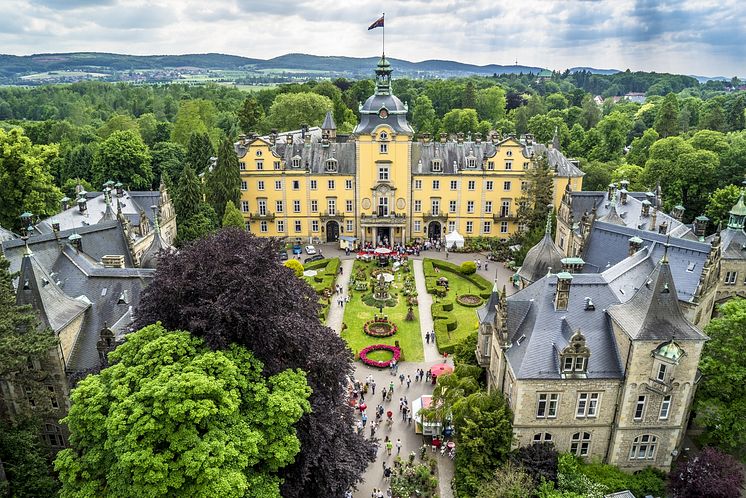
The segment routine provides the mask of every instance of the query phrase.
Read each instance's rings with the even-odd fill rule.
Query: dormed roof
[[[371,134],[379,126],[384,125],[388,126],[396,133],[402,133],[411,135],[415,132],[408,123],[406,117],[408,109],[407,105],[402,103],[392,92],[390,83],[392,69],[384,54],[376,67],[376,89],[374,95],[370,96],[359,108],[360,121],[353,131],[354,135]]]
[[[500,295],[497,284],[495,280],[490,298],[484,306],[476,310],[480,324],[485,323],[493,323],[496,313],[496,309],[500,301]]]
[[[551,269],[558,273],[562,268],[562,259],[565,257],[561,250],[555,244],[551,236],[551,209],[548,216],[544,237],[533,247],[528,252],[525,257],[522,265],[517,272],[520,277],[529,283],[536,282],[548,273]]]

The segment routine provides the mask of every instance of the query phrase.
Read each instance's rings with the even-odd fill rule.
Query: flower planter
[[[376,318],[376,319],[369,321],[364,324],[364,334],[375,337],[388,337],[394,335],[397,331],[397,326],[392,322],[383,318]]]
[[[385,368],[390,366],[393,361],[399,361],[401,354],[401,349],[395,346],[381,344],[368,346],[360,351],[359,356],[362,362],[367,365],[379,368]],[[392,352],[392,359],[385,361],[380,361],[371,359],[366,356],[373,351],[388,351]]]
[[[456,301],[460,304],[467,307],[475,307],[479,306],[483,303],[483,299],[479,296],[472,294],[464,294],[457,297]]]

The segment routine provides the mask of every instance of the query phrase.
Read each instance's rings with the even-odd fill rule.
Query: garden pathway
[[[421,332],[421,336],[424,349],[425,361],[429,366],[440,361],[441,357],[437,350],[434,341],[431,340],[429,345],[425,339],[425,333],[434,331],[433,321],[431,312],[432,296],[427,292],[422,259],[413,260],[413,265],[418,302],[418,308]]]
[[[335,294],[332,298],[332,300],[327,318],[327,326],[333,329],[338,335],[341,331],[344,315],[345,305],[341,306],[337,305],[337,300],[340,296],[339,294]],[[341,286],[343,290],[343,296],[348,296],[348,287],[354,262],[354,259],[342,259],[340,267],[343,272],[336,280],[336,284]]]

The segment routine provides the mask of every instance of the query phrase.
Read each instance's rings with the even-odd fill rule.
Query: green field
[[[110,76],[108,74],[80,71],[49,71],[22,76],[20,79],[34,81],[52,78],[75,77],[83,77],[87,76],[99,78]]]
[[[393,307],[384,307],[383,312],[398,328],[397,333],[390,337],[378,338],[366,335],[363,331],[363,326],[365,322],[373,319],[374,315],[379,313],[378,309],[368,305],[362,301],[363,296],[370,294],[373,281],[370,277],[370,272],[378,266],[374,262],[367,263],[357,260],[353,267],[353,277],[363,270],[370,288],[365,291],[355,291],[353,283],[349,289],[350,301],[345,307],[344,322],[347,328],[340,334],[356,355],[366,346],[374,344],[385,344],[394,345],[398,340],[402,351],[402,359],[406,361],[424,361],[424,355],[419,320],[419,313],[417,307],[413,308],[415,317],[415,321],[405,321],[408,309],[405,296],[400,295],[404,285],[404,275],[415,275],[411,270],[411,262],[408,263],[409,273],[402,268],[395,273],[396,277],[389,292],[397,297],[397,304]],[[374,353],[373,358],[386,361],[391,356],[386,353]],[[333,299],[332,306],[336,304]]]

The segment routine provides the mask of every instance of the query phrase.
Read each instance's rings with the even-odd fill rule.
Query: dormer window
[[[466,161],[467,168],[476,168],[476,158],[474,157],[468,157],[467,156]]]
[[[511,150],[507,150],[506,152],[506,156],[508,157],[512,157],[513,154]]]
[[[387,132],[383,131],[379,134],[379,140],[384,141],[388,140],[388,136]]]
[[[299,168],[301,167],[302,159],[300,156],[296,156],[291,159],[291,163],[293,168]]]
[[[261,150],[257,150],[256,152],[256,156],[259,157],[263,156],[262,155],[262,151]]]
[[[653,369],[651,373],[651,377],[658,382],[666,384],[670,382],[672,377],[675,366],[678,365],[680,358],[686,355],[683,349],[672,339],[662,344],[651,353],[654,359],[653,364]]]
[[[387,109],[383,108],[381,108],[378,114],[381,119],[385,119],[387,118],[389,113],[388,113]]]
[[[560,352],[560,357],[561,373],[563,378],[584,377],[587,373],[588,363],[590,355],[590,351],[586,344],[586,340],[582,333],[578,330],[573,335],[570,340],[570,344]]]
[[[325,163],[325,171],[328,172],[337,172],[337,168],[338,164],[336,159],[328,159]]]
[[[442,161],[439,159],[435,159],[431,160],[431,171],[436,172],[441,172],[442,170]]]

